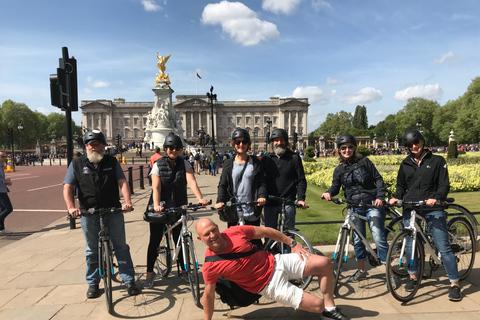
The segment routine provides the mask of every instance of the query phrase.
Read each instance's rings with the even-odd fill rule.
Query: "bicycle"
[[[114,274],[114,267],[116,267],[113,261],[114,255],[114,250],[105,221],[106,214],[115,214],[122,213],[122,208],[117,208],[113,207],[111,208],[99,208],[81,209],[81,215],[86,216],[95,214],[99,215],[100,226],[98,248],[99,251],[98,256],[99,257],[98,268],[99,275],[103,279],[107,310],[110,315],[113,311],[112,290],[112,278]]]
[[[420,208],[425,207],[425,201],[411,202],[404,202],[399,200],[397,206],[402,206],[412,209],[409,226],[401,231],[394,239],[387,254],[387,287],[395,299],[402,302],[407,302],[414,298],[419,288],[423,278],[430,278],[433,271],[437,270],[443,263],[440,255],[433,241],[433,237],[427,227],[426,219],[419,214]],[[475,258],[475,239],[471,224],[467,218],[463,216],[455,216],[447,222],[449,241],[453,252],[456,258],[460,280],[466,279],[472,270]],[[414,258],[418,259],[416,272],[417,284],[412,290],[406,290],[405,285],[409,280],[408,268],[407,261],[410,261],[410,267],[414,262]],[[430,271],[428,275],[424,274],[426,252],[430,255],[429,260]],[[410,257],[407,257],[406,247],[407,241],[411,241],[413,247]],[[454,198],[447,198],[446,203],[454,203]],[[446,207],[445,203],[436,203],[442,207]],[[390,276],[394,274],[394,283]]]
[[[227,201],[219,210],[219,216],[221,221],[226,222],[230,224],[245,225],[245,221],[244,217],[243,206],[255,206],[260,202],[256,201],[251,201],[239,202]],[[232,214],[231,208],[236,208],[235,213]],[[211,207],[212,210],[218,210],[214,207]]]
[[[174,262],[177,262],[177,267],[180,275],[180,268],[178,268],[180,248],[182,250],[183,264],[184,269],[193,296],[194,302],[197,306],[201,308],[200,297],[200,282],[198,273],[199,265],[194,245],[192,233],[188,230],[187,221],[190,217],[186,210],[196,211],[204,206],[197,204],[190,204],[178,207],[166,208],[160,213],[166,216],[165,228],[161,242],[157,250],[158,254],[155,264],[158,274],[164,278],[168,276],[171,271]],[[182,226],[181,233],[176,243],[173,239],[172,229],[181,224]],[[152,217],[160,215],[153,212],[153,206],[149,206],[146,213]]]
[[[310,254],[317,254],[322,255],[322,253],[314,249],[307,237],[301,233],[298,229],[287,226],[286,215],[286,205],[291,205],[298,208],[302,206],[296,201],[285,198],[278,197],[269,195],[267,199],[282,203],[282,210],[280,215],[277,229],[282,233],[291,238],[296,240],[300,244],[309,251]],[[287,245],[283,243],[279,243],[271,239],[266,239],[263,249],[265,251],[271,252],[272,254],[276,254],[290,252],[291,248]],[[306,289],[312,280],[313,276],[309,276],[299,280],[300,281],[291,281],[296,285],[302,289]]]

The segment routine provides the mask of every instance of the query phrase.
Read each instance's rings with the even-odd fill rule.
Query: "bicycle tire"
[[[410,277],[407,271],[408,266],[407,262],[408,260],[406,250],[401,254],[404,239],[408,239],[411,235],[411,230],[406,230],[406,229],[395,236],[387,254],[386,269],[386,279],[388,291],[390,292],[395,299],[401,302],[407,302],[413,299],[419,288],[422,280],[425,260],[425,256],[423,244],[418,235],[415,244],[416,257],[418,257],[417,266],[417,285],[410,291],[405,290],[405,286],[408,282]]]
[[[402,215],[392,220],[385,228],[385,232],[387,241],[389,244],[393,241],[394,237],[398,234],[404,229],[404,224]]]
[[[167,236],[171,236],[167,233],[165,233],[157,249],[157,258],[155,262],[155,267],[157,271],[157,274],[161,275],[164,278],[168,276],[171,271],[172,267],[171,249],[169,243],[171,242],[167,241]]]
[[[190,287],[194,301],[195,305],[200,308],[202,307],[200,300],[200,287],[198,271],[198,263],[192,238],[187,236],[185,246],[185,253],[186,261],[184,262],[186,265],[186,270],[189,282]]]
[[[341,237],[339,245],[339,251],[334,253],[333,261],[334,279],[334,294],[338,296],[338,285],[341,272],[343,264],[345,261],[345,253],[348,235],[349,234],[349,230],[345,228],[346,229],[342,229],[341,233]]]
[[[475,241],[478,237],[478,222],[475,217],[468,209],[460,205],[453,203],[447,203],[444,210],[450,215],[454,215],[454,217],[458,216],[462,216],[466,218],[469,222],[472,228],[472,229]]]
[[[311,254],[316,254],[317,251],[314,249],[310,242],[305,235],[303,235],[300,231],[292,229],[284,230],[284,234],[288,236],[288,237],[292,237],[307,250]],[[275,255],[281,253],[281,244],[269,238],[265,243],[263,247],[263,251],[267,251]],[[291,280],[290,282],[302,289],[306,289],[312,280],[313,276],[309,276],[298,280]],[[288,245],[284,245],[288,252],[290,252],[290,248]]]
[[[112,290],[113,261],[112,251],[110,245],[108,241],[103,241],[101,245],[101,251],[102,267],[100,271],[104,282],[104,290],[106,302],[107,310],[110,315],[113,311]]]
[[[454,252],[457,264],[459,277],[462,280],[466,279],[472,270],[475,259],[475,240],[473,231],[470,223],[467,218],[461,216],[457,216],[448,221],[448,225],[449,241],[453,252]]]

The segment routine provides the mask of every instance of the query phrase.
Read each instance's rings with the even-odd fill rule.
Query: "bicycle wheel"
[[[306,249],[311,254],[316,254],[317,251],[315,250],[308,239],[300,231],[292,229],[284,230],[284,234],[289,237],[293,238]],[[267,239],[262,249],[269,252],[273,254],[278,254],[282,253],[281,250],[281,244],[271,239]],[[303,289],[307,288],[311,281],[314,276],[309,276],[304,278],[296,280],[289,281],[294,284],[300,288]],[[288,252],[291,252],[290,246],[283,244],[284,249]]]
[[[104,291],[106,300],[107,310],[110,315],[113,311],[112,294],[112,276],[114,271],[113,268],[113,258],[111,248],[108,241],[103,241],[101,245],[101,252],[102,266],[99,271],[100,275],[103,279],[104,283]]]
[[[469,221],[464,217],[459,216],[451,219],[448,223],[449,240],[457,261],[458,271],[460,280],[463,280],[467,278],[471,271],[475,260],[475,238]]]
[[[398,234],[404,229],[404,224],[402,215],[392,220],[385,228],[386,237],[387,241],[389,244],[393,241],[394,237]]]
[[[200,301],[200,287],[198,271],[198,262],[192,238],[187,236],[185,246],[185,253],[186,261],[184,261],[189,282],[191,291],[193,296],[194,302],[199,308],[203,308]]]
[[[472,215],[470,211],[464,207],[460,205],[452,203],[448,204],[446,204],[445,211],[447,212],[448,216],[462,216],[466,218],[470,223],[474,235],[474,239],[476,240],[478,236],[478,223],[474,215]]]
[[[167,240],[167,236],[171,236],[168,233],[164,234],[157,250],[157,258],[155,264],[156,269],[158,274],[165,278],[171,272],[172,266],[171,253],[171,249],[168,241]]]
[[[346,261],[345,255],[346,251],[347,240],[349,232],[349,230],[347,229],[342,229],[341,234],[341,236],[339,244],[338,251],[334,253],[333,261],[334,279],[334,294],[337,295],[338,293],[338,284],[342,268],[343,263]]]
[[[390,246],[387,254],[386,269],[386,274],[387,288],[394,298],[402,302],[408,302],[414,297],[420,286],[422,280],[425,258],[423,243],[418,239],[421,237],[417,237],[417,241],[415,243],[415,257],[418,257],[417,262],[416,276],[417,278],[417,285],[410,289],[406,289],[406,286],[409,281],[410,277],[407,271],[408,267],[407,250],[405,250],[404,243],[411,237],[411,230],[405,230],[396,235]]]

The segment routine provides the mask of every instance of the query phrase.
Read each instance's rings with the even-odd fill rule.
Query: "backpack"
[[[199,161],[200,159],[200,154],[197,152],[194,157],[194,160]]]
[[[236,307],[245,307],[250,305],[256,302],[260,299],[261,295],[257,294],[247,291],[239,286],[234,282],[219,276],[215,289],[216,293],[220,295],[221,301],[229,306],[232,311]],[[233,253],[209,256],[205,258],[205,262],[237,259],[251,255],[259,251],[259,249],[255,246],[253,249],[247,252]]]

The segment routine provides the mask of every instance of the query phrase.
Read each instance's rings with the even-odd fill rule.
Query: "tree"
[[[396,115],[391,114],[387,116],[384,120],[379,122],[375,127],[371,129],[373,133],[374,133],[379,137],[384,137],[385,135],[386,134],[389,141],[393,141],[396,138],[401,137],[403,136],[403,132],[399,132],[397,129],[396,122]]]
[[[357,105],[353,119],[352,124],[353,128],[362,129],[367,129],[368,127],[368,121],[366,107],[364,106]]]
[[[335,114],[331,113],[327,114],[326,121],[316,130],[323,131],[323,136],[334,136],[338,134],[348,133],[352,127],[352,114],[343,110]]]
[[[458,116],[458,113],[462,106],[460,99],[458,99],[453,101],[449,101],[443,106],[435,110],[434,116],[432,124],[432,129],[439,138],[440,144],[446,145],[447,144],[450,133],[451,130],[455,129],[455,122]]]
[[[24,128],[21,133],[22,143],[24,146],[26,142],[32,141],[36,141],[35,133],[36,133],[37,122],[37,118],[33,112],[23,103],[17,103],[11,100],[6,100],[2,105],[0,110],[2,121],[2,128],[13,128],[14,136],[14,144],[17,148],[20,144],[20,134],[17,128],[20,122],[21,122]],[[1,143],[6,146],[6,139]]]
[[[476,77],[472,82],[465,93],[460,99],[461,106],[457,112],[458,115],[455,121],[455,133],[458,143],[477,143],[480,139],[480,77]]]

